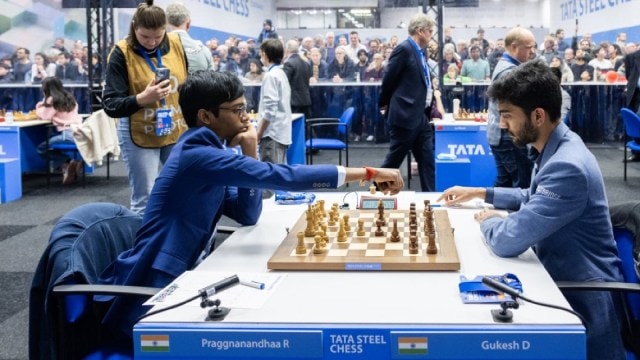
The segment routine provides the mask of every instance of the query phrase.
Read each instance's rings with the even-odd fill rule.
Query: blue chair
[[[309,164],[313,164],[313,152],[320,150],[335,150],[339,151],[339,165],[342,165],[342,152],[344,149],[346,158],[345,165],[349,166],[348,147],[348,139],[350,126],[354,112],[354,107],[349,107],[343,113],[339,119],[335,118],[315,118],[306,120],[308,139],[305,144],[306,145],[307,161]],[[334,132],[338,135],[334,137],[316,137],[316,133],[324,134],[328,132]]]
[[[53,125],[48,127],[47,142],[47,188],[50,184],[51,174],[51,165],[50,167],[51,160],[49,156],[52,151],[60,152],[71,155],[69,156],[75,160],[83,161],[82,181],[83,187],[86,185],[86,175],[87,169],[91,169],[91,166],[84,163],[83,159],[77,146],[74,141],[74,144],[63,143],[49,144],[48,142],[52,132]],[[111,179],[110,178],[110,157],[113,155],[110,153],[106,155],[106,160],[107,180]]]
[[[624,151],[624,181],[628,180],[627,179],[627,148],[631,149],[631,150],[636,152],[640,152],[640,143],[636,142],[635,139],[640,139],[640,117],[636,113],[631,110],[627,108],[621,108],[621,115],[624,123],[625,131],[625,141],[626,145]],[[627,141],[629,137],[633,140]]]
[[[621,331],[625,342],[628,360],[640,359],[640,280],[637,273],[636,266],[636,262],[634,258],[634,238],[633,233],[625,228],[614,228],[614,236],[621,261],[621,272],[625,283],[609,282],[556,282],[557,286],[562,290],[601,291],[607,291],[624,294],[624,296],[620,296],[621,301],[624,306],[623,310],[625,317],[623,322]]]
[[[62,217],[53,228],[48,245],[37,266],[30,291],[29,312],[29,347],[30,359],[133,359],[133,343],[119,338],[100,324],[105,306],[93,300],[93,295],[120,295],[149,297],[161,290],[156,288],[101,285],[96,285],[99,277],[106,267],[113,262],[120,253],[132,247],[136,233],[142,222],[142,218],[121,205],[106,203],[89,203],[73,209]]]

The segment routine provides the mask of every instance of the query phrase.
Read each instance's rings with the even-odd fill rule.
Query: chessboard
[[[479,112],[471,112],[466,109],[460,108],[457,113],[454,113],[453,116],[455,120],[471,121],[482,122],[486,122],[488,119],[488,111],[489,110],[485,109]]]
[[[409,210],[388,210],[381,204],[377,210],[339,210],[337,204],[333,204],[331,210],[325,212],[323,200],[319,200],[316,204],[312,205],[300,217],[267,263],[268,269],[281,270],[400,270],[404,271],[459,270],[460,264],[448,213],[446,209],[435,209],[425,200],[425,210],[416,210],[413,202]]]

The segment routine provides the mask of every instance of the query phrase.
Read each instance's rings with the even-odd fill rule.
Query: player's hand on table
[[[505,216],[504,212],[503,211],[491,210],[486,208],[481,211],[477,213],[474,215],[474,219],[479,223],[481,223],[485,220],[494,217],[504,218]]]
[[[435,201],[440,202],[444,200],[446,206],[456,205],[478,198],[484,200],[486,193],[486,189],[477,187],[465,187],[455,186],[445,190],[441,196]]]
[[[399,169],[379,168],[374,168],[376,174],[373,179],[376,183],[379,190],[385,194],[395,195],[401,191],[404,187],[404,182]]]

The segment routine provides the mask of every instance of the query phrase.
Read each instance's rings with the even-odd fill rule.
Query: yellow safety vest
[[[132,115],[129,122],[132,141],[138,146],[145,148],[158,148],[176,143],[179,137],[188,129],[178,102],[178,86],[186,80],[187,75],[185,55],[179,38],[176,34],[168,33],[169,51],[162,56],[162,66],[170,69],[171,77],[171,94],[165,98],[166,106],[172,110],[172,131],[169,135],[161,136],[156,136],[156,109],[161,108],[160,102],[144,107]],[[144,91],[151,80],[155,78],[155,74],[142,56],[128,46],[126,40],[120,40],[117,45],[122,51],[126,60],[129,82],[129,95],[136,95]],[[149,56],[157,67],[157,59],[154,55]]]

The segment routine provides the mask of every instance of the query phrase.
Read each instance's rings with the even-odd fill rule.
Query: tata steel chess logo
[[[457,155],[463,155],[467,156],[472,155],[476,155],[483,156],[487,154],[482,144],[448,144],[447,146],[451,154]]]

